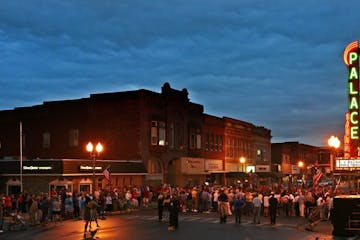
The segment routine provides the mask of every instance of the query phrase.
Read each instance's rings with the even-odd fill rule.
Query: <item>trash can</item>
[[[333,231],[332,233],[334,236],[349,237],[355,236],[360,234],[360,195],[340,195],[334,197],[333,202],[333,213],[331,217],[333,225]]]

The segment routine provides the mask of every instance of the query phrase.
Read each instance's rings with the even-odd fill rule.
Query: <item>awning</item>
[[[263,178],[278,178],[283,177],[283,174],[279,172],[257,172],[255,173],[258,177]]]
[[[225,174],[226,178],[249,178],[249,177],[248,173],[242,172],[228,172]]]
[[[31,160],[22,160],[22,175],[36,175],[59,176],[77,176],[93,174],[93,161],[85,159],[35,159]],[[101,174],[108,167],[110,172],[113,175],[146,175],[147,171],[144,163],[140,160],[95,160],[95,174],[97,175]],[[20,175],[20,160],[0,160],[0,176],[16,176]]]

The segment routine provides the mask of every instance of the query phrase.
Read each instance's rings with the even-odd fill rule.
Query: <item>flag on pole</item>
[[[313,176],[313,185],[316,186],[318,185],[323,175],[320,169],[315,169],[315,172]]]
[[[110,174],[109,167],[111,166],[108,166],[103,172],[104,177],[109,181],[110,181]]]

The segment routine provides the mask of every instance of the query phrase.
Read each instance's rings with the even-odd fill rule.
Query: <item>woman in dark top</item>
[[[221,192],[218,198],[219,209],[220,217],[220,223],[226,223],[226,219],[228,214],[228,197],[224,192],[224,190],[221,190]]]

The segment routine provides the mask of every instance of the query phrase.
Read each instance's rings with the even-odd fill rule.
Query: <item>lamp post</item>
[[[332,148],[333,150],[333,154],[330,155],[330,166],[332,172],[333,170],[334,158],[336,158],[337,149],[340,147],[341,143],[338,137],[333,135],[328,139],[328,146]]]
[[[300,160],[298,163],[298,165],[300,172],[301,180],[303,180],[303,174],[304,162]]]
[[[240,157],[239,162],[240,160],[241,165],[242,169],[241,167],[243,173],[244,171],[245,173],[244,169],[244,165],[246,162],[246,158],[244,157]]]
[[[103,147],[101,143],[99,141],[97,144],[95,148],[95,150],[93,145],[90,141],[86,146],[87,153],[88,152],[89,152],[91,160],[92,160],[92,169],[93,173],[92,190],[93,196],[94,198],[95,189],[96,185],[95,184],[95,173],[96,157],[100,155],[100,154],[103,150]]]

